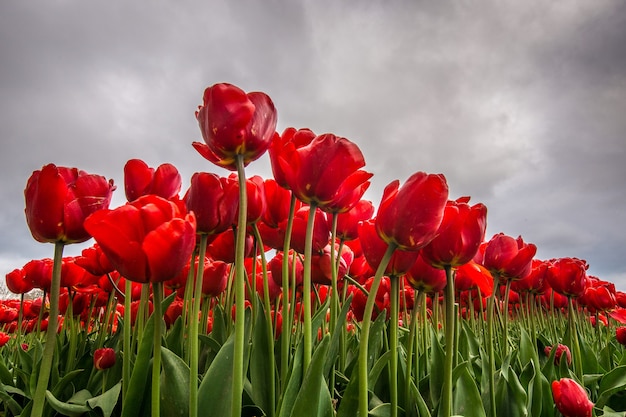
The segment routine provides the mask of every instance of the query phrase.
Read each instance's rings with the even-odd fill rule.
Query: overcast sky
[[[193,113],[201,102],[204,88],[218,82],[230,82],[247,91],[263,91],[270,95],[278,111],[278,132],[289,126],[308,127],[318,134],[331,132],[357,142],[374,177],[366,197],[378,205],[385,185],[396,178],[403,182],[415,171],[445,174],[452,198],[467,195],[488,206],[488,237],[500,232],[537,244],[539,259],[571,256],[588,260],[591,274],[614,283],[626,292],[626,1],[384,1],[193,1],[107,2],[32,0],[0,3],[0,228],[0,271],[3,275],[33,259],[53,256],[53,245],[35,242],[25,225],[23,189],[30,174],[48,163],[75,167],[114,179],[118,187],[111,207],[124,204],[123,167],[128,158],[141,158],[152,167],[170,161],[181,171],[185,190],[194,172],[207,171],[226,176],[229,172],[207,162],[192,147],[190,142],[202,139]],[[247,175],[272,176],[266,155],[248,167]],[[78,254],[85,245],[71,245],[64,254]]]

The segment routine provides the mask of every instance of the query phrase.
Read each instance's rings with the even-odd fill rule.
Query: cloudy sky
[[[446,175],[452,199],[465,195],[488,206],[488,237],[500,231],[538,245],[538,259],[569,256],[588,260],[591,274],[612,282],[626,292],[626,3],[622,1],[460,1],[438,2],[402,1],[383,2],[325,1],[167,1],[133,2],[117,0],[102,2],[35,0],[0,4],[0,230],[0,271],[3,275],[32,259],[53,256],[53,245],[35,242],[25,223],[23,190],[30,173],[48,163],[75,167],[114,179],[118,186],[112,207],[123,204],[123,166],[128,159],[141,158],[153,167],[168,161],[179,168],[186,188],[194,171],[229,174],[200,157],[190,145],[201,138],[194,115],[205,87],[218,82],[230,82],[247,91],[265,91],[273,100],[279,113],[278,132],[289,126],[310,128],[317,133],[332,132],[358,143],[374,176],[366,197],[378,205],[384,186],[396,178],[402,181],[418,170]],[[248,167],[248,175],[272,176],[265,156]],[[78,254],[84,245],[69,246],[64,254]]]

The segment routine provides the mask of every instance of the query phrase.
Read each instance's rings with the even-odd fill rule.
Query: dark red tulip
[[[144,195],[150,194],[154,194],[166,199],[171,199],[177,196],[181,189],[182,181],[181,177],[176,167],[171,164],[167,163],[161,165],[155,169],[150,167],[143,161],[139,159],[131,159],[125,164],[124,171],[124,176],[125,194],[128,201],[133,201]]]
[[[304,253],[306,230],[308,220],[310,212],[310,206],[302,206],[295,214],[293,221],[293,227],[290,245],[292,249],[299,253]],[[325,215],[319,208],[315,210],[315,216],[312,247],[313,252],[320,252],[328,244],[330,237],[330,231],[327,224]],[[283,239],[286,226],[287,220],[284,220],[279,227],[282,232]]]
[[[397,180],[392,182],[385,188],[376,219],[376,229],[381,238],[387,243],[396,245],[398,249],[408,251],[417,251],[434,239],[443,218],[444,210],[448,197],[448,188],[445,177],[440,174],[427,174],[423,172],[417,172],[410,177],[401,188]]]
[[[215,236],[207,246],[207,253],[213,259],[222,261],[226,263],[235,263],[235,234],[233,229],[229,229]],[[252,256],[254,245],[254,240],[252,236],[247,233],[244,244],[244,249],[245,257],[248,257]]]
[[[294,148],[298,149],[310,144],[316,136],[310,129],[296,129],[292,127],[287,127],[281,135],[275,135],[269,149],[269,153],[271,165],[275,181],[283,188],[290,189],[287,179],[287,175],[283,170],[279,161],[279,158],[285,150],[288,143],[291,143]]]
[[[269,96],[261,92],[246,93],[236,86],[225,83],[219,83],[205,89],[203,97],[203,105],[199,106],[196,116],[205,143],[194,142],[193,146],[204,158],[217,165],[235,171],[237,167],[235,162],[238,155],[242,155],[244,166],[257,159],[268,149],[276,133],[277,113],[273,103]]]
[[[98,370],[104,370],[110,368],[115,365],[116,359],[116,353],[114,349],[110,348],[99,348],[94,351],[93,357],[94,363],[94,367]]]
[[[445,208],[442,222],[437,232],[437,236],[421,250],[421,255],[425,261],[437,268],[452,267],[457,267],[467,263],[474,257],[485,237],[487,208],[480,203],[470,207],[469,202],[470,197],[462,197],[454,201],[448,201]]]
[[[427,293],[436,293],[443,290],[447,284],[446,274],[444,270],[436,268],[427,263],[419,252],[417,259],[405,275],[407,282],[415,289]]]
[[[34,288],[34,284],[31,280],[27,280],[24,268],[16,269],[6,274],[6,285],[9,290],[10,291],[15,294],[23,294],[29,292]]]
[[[360,200],[356,205],[349,210],[349,211],[337,214],[337,222],[336,237],[344,241],[350,241],[358,238],[358,223],[371,219],[374,214],[375,209],[371,201],[364,200]],[[332,216],[329,216],[329,230],[332,220]]]
[[[320,254],[313,254],[311,262],[312,266],[311,277],[312,282],[324,285],[332,285],[331,246],[329,243]],[[337,266],[337,278],[338,282],[344,278],[347,273],[354,258],[354,255],[351,249],[345,245],[342,246],[341,253],[339,253],[339,244],[334,245],[336,268]]]
[[[172,278],[180,272],[188,260],[195,245],[196,222],[193,213],[184,214],[176,203],[154,195],[148,195],[113,210],[102,210],[91,215],[85,222],[85,227],[93,236],[114,267],[126,278],[136,282],[161,282]]]
[[[292,192],[282,187],[273,179],[269,179],[264,182],[265,199],[267,204],[261,221],[257,225],[264,244],[272,248],[279,250],[284,250],[284,239],[285,231],[280,228],[281,225],[285,226],[288,220],[291,202]],[[301,207],[301,203],[296,199],[296,211]]]
[[[115,187],[112,180],[108,181],[103,176],[88,174],[75,168],[58,167],[53,164],[48,164],[39,171],[35,171],[28,180],[26,188],[24,192],[26,207],[25,211],[27,223],[34,238],[40,242],[53,242],[76,243],[84,242],[91,237],[83,225],[85,219],[91,214],[101,209],[108,208]]]
[[[358,229],[359,239],[363,253],[368,263],[373,270],[377,269],[389,245],[379,237],[374,223],[375,219],[359,223]],[[416,261],[419,252],[415,251],[394,251],[388,264],[385,270],[386,275],[400,276],[406,273]]]
[[[581,305],[587,306],[588,309],[593,312],[600,311],[606,311],[614,309],[616,307],[615,290],[614,285],[590,276],[588,276],[587,284],[583,294],[578,300]]]
[[[568,347],[562,344],[558,344],[556,347],[556,350],[554,358],[554,363],[559,365],[562,358],[564,354],[568,365],[571,365],[572,360],[571,357],[571,353]],[[552,352],[553,346],[547,346],[543,349],[546,356],[550,356],[551,352]]]
[[[277,251],[276,255],[268,262],[268,270],[271,271],[271,277],[277,285],[282,287],[282,265],[284,253],[281,251]],[[288,253],[288,271],[295,271],[295,282],[296,286],[301,286],[303,279],[303,265],[301,256],[294,256],[294,251],[290,250]],[[294,278],[290,272],[289,276],[290,280]]]
[[[563,378],[552,382],[552,393],[555,404],[560,413],[565,417],[591,417],[594,404],[590,401],[585,389],[572,379],[567,378]]]
[[[231,178],[220,177],[214,174],[206,173],[193,173],[191,180],[191,185],[184,196],[184,200],[188,210],[195,214],[197,225],[197,232],[211,235],[221,233],[231,228],[235,222],[238,208],[238,186],[236,181]]]
[[[207,257],[203,271],[202,294],[206,296],[218,296],[226,289],[230,268],[229,264],[216,260],[209,260]]]
[[[374,320],[380,313],[384,313],[388,317],[390,310],[390,294],[391,288],[390,279],[383,275],[378,290],[375,297],[375,307],[372,313],[371,319]],[[353,294],[351,308],[355,318],[358,321],[362,321],[364,317],[365,307],[368,297],[360,290],[351,285],[350,290]],[[364,288],[369,291],[370,290],[374,279],[370,278],[364,283]]]
[[[544,261],[536,259],[533,259],[531,263],[531,272],[525,277],[519,280],[512,281],[511,287],[514,291],[521,292],[526,292],[536,294],[543,294],[549,286],[547,279],[548,269],[550,265],[550,261]]]
[[[246,213],[247,224],[257,223],[265,213],[267,205],[264,187],[264,181],[261,176],[256,175],[246,179],[247,205],[247,215]],[[236,184],[236,188],[238,191],[238,181],[237,174],[232,173],[229,177]],[[238,218],[238,203],[235,217],[236,221]]]
[[[568,297],[580,297],[584,292],[586,287],[587,279],[586,271],[588,267],[587,263],[583,260],[576,258],[560,258],[552,262],[549,268],[547,278],[550,285],[555,292]]]
[[[502,280],[514,280],[521,279],[528,275],[531,271],[532,265],[532,260],[536,253],[537,247],[533,244],[529,244],[524,242],[521,236],[516,239],[500,233],[493,236],[491,240],[487,243],[484,254],[483,264],[492,274]]]
[[[292,142],[287,142],[278,157],[278,161],[285,176],[285,180],[296,197],[306,204],[314,204],[324,211],[331,212],[341,212],[349,210],[359,201],[369,186],[369,179],[374,175],[360,169],[365,166],[364,158],[358,146],[347,139],[330,134],[319,135],[305,146],[299,147]]]
[[[623,326],[621,327],[616,328],[616,339],[621,345],[626,346],[626,327]]]

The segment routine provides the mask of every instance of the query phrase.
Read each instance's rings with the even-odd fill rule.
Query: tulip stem
[[[583,378],[582,358],[581,354],[579,341],[578,336],[577,325],[575,316],[576,312],[574,308],[573,300],[571,296],[568,299],[568,323],[570,339],[570,345],[573,351],[573,355],[574,369],[577,377],[581,382]],[[600,324],[596,322],[596,327]]]
[[[374,306],[379,286],[387,266],[396,248],[395,243],[390,243],[376,271],[369,293],[364,310],[361,331],[361,338],[359,346],[358,363],[358,372],[359,412],[357,417],[367,417],[369,406],[368,383],[368,350],[369,334]]]
[[[33,401],[32,416],[39,416],[43,415],[46,389],[47,389],[53,360],[57,334],[59,307],[59,299],[61,275],[61,271],[64,243],[58,240],[55,244],[53,266],[53,270],[49,295],[50,303],[50,308],[48,322],[48,326],[46,332],[46,340],[40,367],[37,385]]]
[[[289,369],[291,340],[291,328],[290,307],[291,299],[289,291],[290,286],[289,281],[290,274],[289,267],[289,252],[291,237],[293,226],[293,220],[295,215],[296,197],[292,192],[290,203],[289,215],[285,232],[283,247],[282,272],[282,319],[283,317],[281,336],[281,384],[285,384],[280,388],[285,389]]]
[[[303,345],[304,349],[303,360],[303,372],[305,375],[310,363],[312,354],[312,323],[311,300],[311,267],[312,245],[315,216],[317,205],[311,201],[306,231],[305,240],[305,247],[303,271],[303,298],[302,302],[303,306]]]
[[[189,316],[189,351],[190,359],[189,363],[190,369],[189,394],[189,417],[197,417],[198,413],[198,341],[199,325],[198,318],[202,295],[202,288],[204,269],[204,262],[208,239],[207,233],[201,233],[200,240],[197,270],[195,276],[195,284],[191,308],[191,312]]]
[[[445,343],[446,349],[445,354],[443,383],[441,401],[441,409],[440,416],[449,417],[452,412],[452,377],[455,353],[456,353],[455,341],[455,327],[456,323],[454,283],[451,265],[445,265],[444,269],[446,274],[446,285],[444,294],[445,310]]]
[[[496,293],[498,290],[499,278],[495,275],[494,282],[493,291],[489,298],[487,308],[487,350],[489,370],[488,380],[489,382],[489,416],[496,417],[496,405],[495,382],[495,364],[494,335],[494,313]]]
[[[132,346],[131,336],[132,332],[131,323],[132,311],[131,313],[132,297],[132,281],[127,279],[125,281],[124,304],[123,337],[123,364],[122,393],[123,405],[126,401],[126,396],[128,389],[131,376],[131,344]]]
[[[231,407],[231,413],[233,417],[238,417],[241,415],[242,403],[244,358],[245,336],[245,273],[244,264],[246,231],[247,209],[247,191],[243,155],[239,153],[236,157],[236,163],[238,176],[239,194],[239,205],[238,220],[236,232],[235,257],[235,337]]]
[[[152,406],[151,411],[152,417],[160,417],[160,383],[161,361],[161,352],[162,322],[163,314],[162,310],[163,288],[162,282],[152,282],[153,298],[153,311],[154,317],[153,321],[154,327],[154,346],[151,393]]]
[[[389,348],[391,352],[390,369],[390,389],[391,417],[398,417],[398,357],[397,353],[398,349],[398,330],[399,308],[399,277],[396,275],[390,275],[390,293],[390,317]]]

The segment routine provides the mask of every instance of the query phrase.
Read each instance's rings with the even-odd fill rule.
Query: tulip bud
[[[100,348],[95,350],[93,357],[94,363],[94,367],[98,370],[103,370],[107,369],[111,367],[115,364],[116,360],[116,354],[114,348]]]

